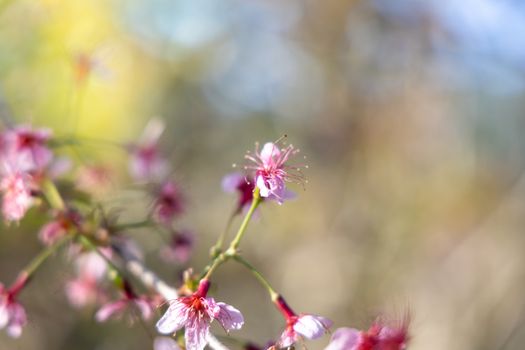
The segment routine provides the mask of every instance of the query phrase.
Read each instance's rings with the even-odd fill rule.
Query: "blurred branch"
[[[118,245],[113,245],[114,251],[122,258],[126,270],[136,278],[142,282],[145,286],[156,291],[167,301],[175,299],[178,297],[178,293],[176,289],[170,286],[144,265],[142,261],[135,256]],[[230,350],[217,340],[217,338],[210,333],[208,339],[208,346],[215,350]]]

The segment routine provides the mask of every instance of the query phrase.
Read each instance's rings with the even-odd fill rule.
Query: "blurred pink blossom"
[[[2,211],[4,218],[8,221],[18,221],[23,218],[26,212],[33,203],[33,199],[31,195],[31,179],[29,175],[24,173],[17,172],[8,174],[0,178],[0,192],[3,193],[2,206]]]
[[[4,135],[4,155],[5,159],[11,166],[17,170],[25,172],[30,171],[41,171],[49,164],[53,158],[53,152],[48,148],[47,144],[51,136],[51,131],[47,129],[39,129],[33,130],[30,126],[22,125],[6,131]]]
[[[298,315],[292,310],[280,295],[274,302],[285,318],[287,323],[286,327],[277,344],[280,347],[285,348],[291,346],[302,337],[312,340],[319,338],[325,334],[332,325],[332,321],[324,317],[306,314],[302,314]]]
[[[176,232],[172,234],[171,241],[168,245],[162,248],[160,252],[160,256],[165,262],[172,263],[184,263],[188,261],[190,257],[193,247],[194,239],[194,235],[191,231],[183,230],[185,231]]]
[[[242,211],[246,211],[250,207],[253,197],[253,191],[255,187],[255,183],[251,177],[247,177],[239,172],[235,172],[225,176],[222,181],[222,187],[225,192],[229,193],[233,193],[238,192],[239,197],[237,207],[237,213]]]
[[[67,282],[65,288],[66,296],[73,307],[80,308],[101,301],[105,298],[105,294],[100,286],[100,282],[107,272],[107,262],[95,252],[81,253],[75,260],[76,271],[77,277]],[[111,250],[102,248],[101,252],[110,258],[111,255]]]
[[[124,281],[124,286],[123,290],[124,294],[122,298],[116,301],[110,302],[104,305],[96,312],[95,316],[96,322],[104,322],[111,318],[118,319],[127,316],[127,320],[131,324],[138,316],[144,320],[148,320],[152,317],[154,308],[153,301],[145,296],[139,296],[134,293],[128,283]]]
[[[130,172],[133,178],[140,181],[149,181],[160,180],[166,176],[168,171],[168,163],[162,156],[158,147],[158,142],[161,135],[164,130],[164,123],[159,119],[152,119],[147,125],[138,143],[129,146],[131,159],[129,166]]]
[[[240,329],[244,322],[242,314],[232,306],[221,302],[217,303],[213,298],[206,297],[209,286],[209,280],[202,280],[197,291],[192,296],[178,298],[170,302],[169,308],[156,325],[158,331],[163,334],[170,334],[184,327],[185,331],[186,350],[202,350],[206,346],[211,322],[216,319],[222,326],[227,331]]]
[[[324,350],[406,350],[409,338],[408,333],[408,316],[401,323],[388,326],[383,321],[379,320],[372,325],[368,331],[361,331],[351,328],[340,328],[334,332],[329,345]]]
[[[154,214],[157,221],[168,226],[174,218],[179,215],[183,213],[184,209],[184,200],[181,192],[178,186],[172,181],[166,181],[162,186],[160,190],[155,199],[154,206]]]
[[[72,209],[68,209],[65,211],[61,212],[60,211],[52,221],[44,225],[39,232],[39,237],[42,242],[46,245],[51,245],[64,235],[66,235],[69,230],[76,227],[79,227],[81,223],[81,217],[79,213]]]
[[[13,288],[6,290],[0,282],[0,329],[5,328],[8,335],[14,338],[18,338],[22,334],[22,329],[27,323],[27,319],[25,310],[21,304],[16,301],[17,288]]]

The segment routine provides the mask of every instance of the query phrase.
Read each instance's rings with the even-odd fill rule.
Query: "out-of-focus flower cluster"
[[[248,153],[245,157],[248,162],[243,171],[226,175],[222,182],[223,191],[239,195],[231,217],[245,215],[236,235],[227,248],[223,248],[226,236],[221,236],[211,251],[210,261],[200,274],[187,269],[175,299],[167,299],[155,286],[129,274],[121,262],[131,258],[135,264],[143,265],[143,254],[137,244],[126,234],[127,230],[138,227],[157,231],[163,235],[166,244],[159,248],[159,257],[169,265],[184,265],[190,260],[195,238],[192,230],[179,226],[179,219],[186,211],[186,198],[181,186],[173,177],[168,160],[160,149],[160,139],[165,127],[160,120],[154,119],[146,127],[143,135],[137,142],[121,145],[129,157],[129,171],[134,186],[147,193],[151,201],[146,214],[137,222],[122,222],[112,209],[98,203],[93,198],[97,188],[105,179],[104,167],[79,165],[79,169],[72,169],[70,162],[56,156],[67,143],[45,129],[36,129],[29,126],[10,127],[0,133],[0,188],[2,195],[2,213],[6,222],[19,222],[33,205],[48,218],[37,234],[45,249],[18,276],[9,288],[0,283],[0,328],[5,328],[10,336],[19,337],[28,321],[24,307],[19,302],[19,295],[29,284],[41,264],[56,250],[68,243],[67,256],[73,265],[72,277],[64,283],[65,296],[74,308],[95,307],[94,319],[99,322],[123,319],[130,325],[138,318],[146,322],[154,317],[157,307],[166,304],[167,308],[156,324],[158,332],[171,337],[158,337],[153,344],[156,350],[179,349],[182,343],[187,350],[202,350],[211,343],[212,335],[209,326],[216,320],[226,332],[241,329],[245,319],[237,308],[209,297],[212,273],[220,266],[230,260],[238,262],[247,267],[269,292],[270,300],[282,315],[285,323],[283,331],[279,338],[268,342],[267,349],[288,348],[306,340],[319,339],[330,331],[333,322],[322,316],[294,312],[285,300],[255,268],[242,257],[238,248],[251,218],[261,204],[273,200],[280,204],[296,196],[287,188],[290,182],[304,184],[303,165],[293,164],[293,157],[300,151],[281,140],[264,144],[260,151],[257,143],[254,154]],[[367,331],[360,331],[350,328],[341,328],[335,332],[326,350],[405,350],[408,339],[408,321],[397,327],[390,327],[378,322]],[[259,348],[249,341],[242,346],[247,349]],[[73,185],[64,185],[73,178]],[[78,170],[75,178],[73,170]]]

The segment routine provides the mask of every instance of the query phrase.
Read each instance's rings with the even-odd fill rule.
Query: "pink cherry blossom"
[[[184,209],[184,200],[181,192],[178,186],[172,181],[168,181],[163,184],[155,200],[154,205],[154,213],[156,220],[165,225],[169,225],[174,218],[179,215],[183,213]]]
[[[30,175],[18,172],[8,174],[0,179],[0,192],[3,193],[2,206],[2,211],[4,218],[8,221],[18,221],[23,218],[23,217],[29,208],[33,203],[33,199],[31,195],[31,181]]]
[[[51,136],[51,132],[47,129],[39,129],[33,130],[31,127],[23,125],[24,126],[18,126],[5,132],[4,140],[5,146],[4,156],[7,162],[20,171],[41,171],[50,163],[53,158],[53,152],[48,148],[47,144]]]
[[[253,197],[253,192],[255,187],[255,183],[252,178],[246,176],[239,172],[235,172],[225,176],[222,181],[222,187],[225,192],[229,193],[233,193],[238,192],[239,197],[236,211],[239,212],[248,210],[251,204]]]
[[[67,211],[60,212],[56,215],[55,219],[48,223],[43,226],[39,232],[39,237],[42,242],[46,245],[51,245],[66,234],[71,229],[79,226],[81,222],[81,217],[78,212],[72,209],[65,210]]]
[[[27,324],[27,319],[24,307],[16,301],[16,296],[26,283],[27,279],[24,275],[21,279],[20,277],[11,288],[7,289],[0,283],[0,329],[5,328],[8,335],[14,338],[18,338],[21,335],[23,327]]]
[[[127,315],[128,321],[131,324],[136,319],[137,313],[144,320],[149,320],[153,314],[153,301],[144,296],[137,296],[131,289],[130,285],[125,281],[123,289],[124,294],[122,298],[116,301],[107,303],[100,308],[95,315],[95,319],[99,322],[104,322],[111,318],[119,319]]]
[[[76,308],[80,308],[84,307],[88,305],[94,304],[102,300],[105,296],[104,292],[100,289],[99,285],[99,281],[90,276],[81,276],[67,282],[65,288],[65,292],[68,300],[72,306]]]
[[[168,163],[162,156],[159,150],[158,143],[160,137],[164,129],[164,123],[158,119],[153,119],[147,125],[141,138],[137,144],[132,144],[129,148],[131,157],[129,167],[130,172],[133,178],[140,181],[145,181],[160,180],[167,174],[168,168]]]
[[[254,155],[248,154],[244,157],[256,164],[245,168],[255,170],[255,186],[259,189],[261,197],[275,200],[280,204],[294,196],[291,192],[286,189],[286,183],[291,181],[300,183],[304,182],[304,178],[299,167],[293,167],[287,164],[290,157],[300,152],[291,145],[281,149],[276,143],[267,142],[259,153],[258,144]]]
[[[312,340],[322,337],[327,331],[332,324],[332,322],[326,318],[319,316],[305,314],[289,318],[286,329],[282,334],[278,343],[282,347],[286,347],[290,346],[296,342],[302,337]]]
[[[361,331],[351,328],[339,328],[333,335],[329,345],[324,350],[406,350],[409,338],[408,333],[408,317],[405,317],[401,323],[392,325],[386,325],[383,321],[379,320],[372,325],[368,331]]]
[[[294,311],[290,308],[283,298],[280,295],[275,301],[276,306],[286,319],[287,323],[286,327],[277,344],[280,347],[284,348],[292,345],[303,337],[312,340],[322,337],[332,325],[332,321],[324,317],[307,314],[296,315]]]
[[[182,231],[173,233],[170,244],[166,246],[161,249],[160,253],[160,257],[165,261],[169,263],[185,263],[189,260],[193,246],[194,240],[194,236],[192,232],[188,231]]]
[[[107,272],[107,262],[98,254],[94,252],[81,253],[75,260],[76,272],[77,275],[74,279],[67,282],[65,288],[65,292],[68,300],[72,306],[79,308],[102,301],[105,297],[105,294],[100,286],[100,282]],[[110,258],[111,255],[111,251],[102,247],[101,252]]]
[[[213,320],[217,320],[226,331],[237,330],[241,328],[244,322],[243,316],[237,309],[230,305],[220,302],[216,303],[214,299],[206,296],[210,284],[208,280],[202,280],[197,291],[190,296],[178,298],[170,302],[169,308],[156,325],[158,331],[163,334],[170,334],[184,327],[185,331],[186,350],[202,350],[206,346],[208,337],[210,330],[210,325]]]

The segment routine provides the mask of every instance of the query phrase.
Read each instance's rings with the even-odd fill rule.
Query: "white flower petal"
[[[349,328],[338,328],[334,333],[328,346],[323,350],[357,350],[359,345],[361,341],[361,332],[355,329]]]
[[[294,330],[301,335],[309,339],[315,339],[321,337],[325,333],[327,328],[331,325],[331,321],[323,317],[316,316],[312,315],[301,315],[293,327]]]
[[[270,188],[268,188],[264,179],[262,176],[258,176],[256,182],[256,184],[260,191],[260,196],[263,197],[268,197],[270,194]]]
[[[230,305],[220,302],[216,304],[220,307],[220,311],[216,318],[219,321],[226,331],[237,330],[241,328],[244,323],[244,318],[240,311]]]
[[[224,192],[230,193],[234,193],[237,189],[237,188],[244,180],[244,175],[239,172],[235,172],[227,175],[223,177],[221,185]]]
[[[154,350],[180,350],[180,348],[175,340],[171,338],[167,337],[156,337],[154,341]]]
[[[4,328],[7,324],[9,319],[8,311],[5,302],[4,304],[0,304],[0,329]]]
[[[287,328],[281,335],[280,339],[278,343],[278,344],[280,348],[286,348],[294,344],[297,340],[297,335],[294,331],[293,329],[289,329]]]
[[[164,334],[169,334],[173,333],[181,328],[185,325],[187,319],[186,316],[187,306],[177,300],[176,299],[157,323],[156,327],[159,333]]]
[[[186,324],[185,333],[186,346],[186,350],[203,350],[207,344],[207,340],[209,333],[209,321],[205,318],[194,318],[190,324]]]
[[[269,142],[268,141],[263,147],[260,153],[260,157],[264,163],[270,163],[274,160],[272,159],[275,158],[279,156],[281,152],[280,152],[279,148],[276,144]]]

